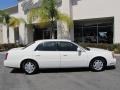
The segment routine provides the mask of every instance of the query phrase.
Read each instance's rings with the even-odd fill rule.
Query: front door
[[[70,67],[81,67],[85,66],[86,62],[87,64],[86,60],[87,58],[86,53],[81,50],[81,52],[80,54],[77,50],[78,46],[70,42],[59,42],[58,45],[61,57],[61,67],[67,67],[65,68]]]

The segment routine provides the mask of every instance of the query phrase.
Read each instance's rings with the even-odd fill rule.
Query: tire
[[[90,69],[93,71],[97,72],[104,71],[106,66],[105,60],[102,58],[95,58],[95,59],[91,61],[90,65]]]
[[[37,73],[39,68],[38,69],[38,65],[35,61],[29,60],[26,61],[22,63],[22,68],[25,73],[29,75],[31,75]]]

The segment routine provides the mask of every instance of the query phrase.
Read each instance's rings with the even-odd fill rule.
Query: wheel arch
[[[20,68],[22,69],[22,64],[28,61],[28,60],[31,61],[35,62],[38,66],[39,69],[39,65],[37,61],[33,59],[29,58],[26,59],[22,60],[20,64]]]
[[[101,59],[105,62],[105,66],[107,66],[107,62],[106,58],[105,58],[101,56],[97,56],[97,57],[92,58],[89,64],[89,68],[91,64],[95,59]]]

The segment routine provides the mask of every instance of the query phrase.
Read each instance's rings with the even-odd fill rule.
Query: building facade
[[[120,13],[118,10],[120,7],[119,5],[120,1],[118,0],[115,1],[111,0],[58,0],[58,10],[69,15],[73,20],[74,24],[74,26],[72,29],[68,30],[67,26],[64,24],[60,25],[62,24],[59,22],[56,23],[55,30],[55,37],[59,39],[70,39],[70,40],[79,42],[84,43],[120,43]],[[18,28],[14,29],[10,27],[9,34],[10,32],[10,43],[14,43],[18,42],[21,44],[26,44],[39,39],[49,39],[50,35],[50,31],[49,28],[46,28],[42,29],[35,24],[33,23],[34,28],[32,28],[32,29],[28,27],[23,23],[22,22]],[[26,21],[27,19],[27,12],[33,7],[37,7],[41,1],[37,0],[34,2],[30,2],[33,0],[19,0],[19,1],[18,5],[10,8],[6,9],[6,11],[10,12],[12,16],[25,19]],[[7,31],[6,26],[2,25],[0,25],[0,43],[7,43],[7,37],[6,33]]]

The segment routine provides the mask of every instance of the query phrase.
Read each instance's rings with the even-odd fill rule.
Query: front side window
[[[58,47],[59,51],[77,51],[78,46],[74,45],[73,43],[67,42],[58,42]]]
[[[46,43],[42,43],[37,46],[36,50],[39,51],[57,51],[57,46],[56,42],[44,42]]]

